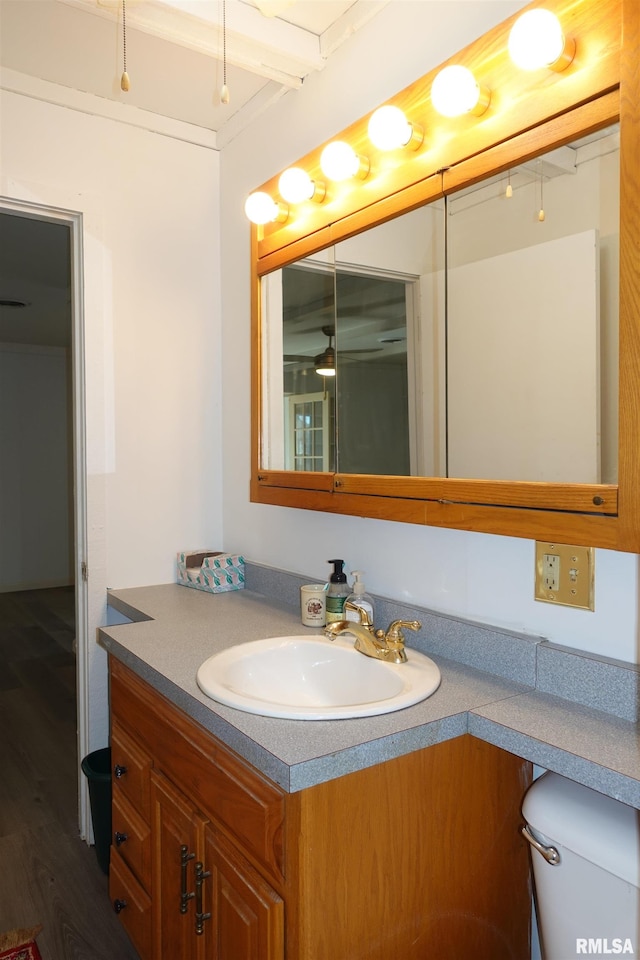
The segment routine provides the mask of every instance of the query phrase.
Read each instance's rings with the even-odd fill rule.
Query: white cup
[[[326,584],[309,584],[301,586],[300,590],[301,594],[301,619],[304,626],[319,627],[326,625]]]

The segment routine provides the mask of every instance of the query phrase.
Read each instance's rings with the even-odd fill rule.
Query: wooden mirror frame
[[[311,201],[292,208],[288,221],[252,228],[252,459],[251,498],[254,502],[543,540],[552,540],[640,553],[640,73],[637,69],[637,52],[640,47],[640,4],[635,0],[548,0],[524,8],[543,6],[557,13],[567,36],[576,40],[575,58],[561,73],[546,69],[525,73],[512,66],[506,50],[509,30],[521,11],[483,36],[446,63],[463,63],[493,92],[489,108],[482,117],[441,118],[433,110],[429,96],[432,80],[443,64],[388,101],[402,107],[409,118],[425,127],[425,141],[418,149],[379,154],[368,145],[366,116],[335,138],[348,141],[358,153],[372,157],[372,171],[367,180],[330,185],[322,205]],[[316,473],[264,469],[261,464],[262,411],[261,276],[445,194],[620,120],[620,226],[618,484],[573,484]],[[322,146],[295,163],[317,178],[324,179],[318,165]],[[276,176],[259,188],[278,198]]]

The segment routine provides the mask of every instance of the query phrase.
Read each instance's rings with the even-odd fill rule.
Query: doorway
[[[86,507],[84,349],[82,295],[82,214],[0,198],[0,593],[73,588],[74,594],[77,736],[78,759],[86,753],[88,701],[87,664]],[[88,812],[87,791],[78,770],[78,815],[81,836],[87,833]]]

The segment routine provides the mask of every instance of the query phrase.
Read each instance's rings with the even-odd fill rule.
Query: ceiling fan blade
[[[355,354],[371,354],[380,352],[384,352],[382,347],[360,348],[355,349],[343,348],[341,349],[338,344],[338,354],[345,356]]]

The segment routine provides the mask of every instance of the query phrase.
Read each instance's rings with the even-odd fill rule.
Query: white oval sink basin
[[[390,664],[365,656],[354,649],[352,637],[339,637],[333,640],[319,636],[291,636],[260,640],[236,645],[208,658],[197,671],[197,684],[206,695],[223,704],[251,713],[281,718],[314,720],[351,718],[376,715],[395,711],[414,704],[430,696],[440,685],[440,670],[429,657],[407,648],[408,661],[403,664]]]

